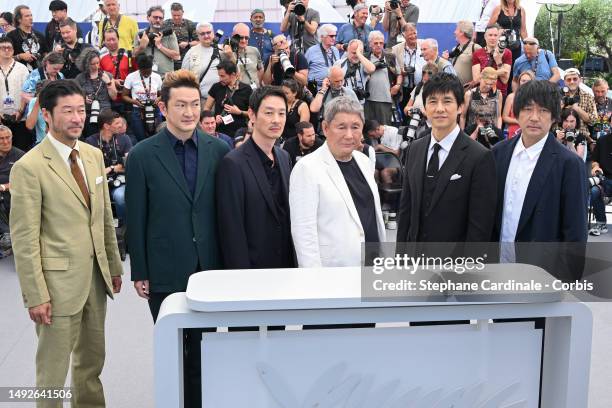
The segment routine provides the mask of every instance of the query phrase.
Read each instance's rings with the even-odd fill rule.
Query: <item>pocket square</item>
[[[95,184],[97,185],[103,182],[104,178],[103,176],[98,176],[97,178],[96,176]]]
[[[454,174],[450,177],[450,181],[452,181],[460,179],[462,176],[458,174]]]

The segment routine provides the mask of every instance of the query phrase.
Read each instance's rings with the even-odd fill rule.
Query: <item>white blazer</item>
[[[365,240],[365,234],[358,213],[343,175],[327,144],[325,142],[320,148],[298,161],[291,174],[289,199],[290,207],[292,236],[298,260],[299,267],[361,266],[361,245]],[[352,155],[362,172],[373,194],[378,231],[380,242],[384,241],[386,236],[377,186],[371,168],[370,160],[363,153],[354,151]]]

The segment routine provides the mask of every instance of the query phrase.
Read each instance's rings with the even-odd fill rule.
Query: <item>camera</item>
[[[364,89],[362,88],[355,88],[353,90],[359,100],[363,100],[367,99],[370,95],[371,94]]]
[[[592,187],[602,184],[601,183],[605,178],[602,171],[598,170],[599,171],[596,171],[594,176],[593,177],[589,177],[588,180],[591,188]]]
[[[113,172],[108,175],[107,178],[109,185],[109,187],[112,187],[117,188],[124,184],[125,184],[125,175],[123,174],[117,174]]]
[[[562,90],[564,95],[563,100],[563,102],[564,106],[570,106],[580,102],[580,100],[578,96],[570,96],[569,93],[569,88],[564,86]]]
[[[303,16],[306,12],[306,8],[302,0],[296,0],[293,2],[294,6],[293,12],[298,16]]]
[[[483,139],[491,141],[498,138],[496,133],[491,125],[486,125],[484,126],[483,126],[478,129],[479,135],[479,137],[483,138]]]
[[[593,138],[596,140],[603,136],[611,134],[611,129],[612,131],[610,124],[605,122],[596,122],[593,126]]]
[[[147,134],[152,135],[155,133],[155,107],[153,101],[148,100],[143,103],[144,107],[142,110],[142,117]]]
[[[387,68],[388,66],[384,60],[380,60],[375,62],[374,63],[376,70],[383,69]]]
[[[138,37],[141,38],[145,34],[145,32],[148,37],[150,42],[154,41],[156,37],[156,33],[149,32],[148,28],[147,30],[143,31],[138,34]],[[173,30],[171,29],[166,29],[161,31],[162,37],[164,37],[169,36],[173,34]]]
[[[420,109],[416,108],[411,108],[408,113],[409,119],[405,135],[404,140],[415,140],[417,135],[417,131],[420,126],[423,119]]]
[[[352,9],[360,2],[357,0],[346,0],[346,4],[352,8]]]
[[[398,8],[399,6],[399,0],[390,0],[390,8],[394,10]]]
[[[238,34],[236,34],[225,40],[224,45],[229,45],[234,53],[238,53],[240,37]]]
[[[293,76],[295,73],[295,68],[292,64],[289,58],[289,57],[285,51],[280,51],[278,55],[279,55],[281,66],[286,76]]]
[[[3,124],[8,126],[15,125],[17,122],[17,117],[15,114],[9,115],[10,114],[5,114],[3,115],[2,116],[2,122]]]
[[[329,90],[330,94],[332,99],[337,97],[344,96],[344,92],[343,88],[335,89],[332,87],[330,87]]]
[[[501,35],[498,39],[497,47],[499,52],[499,53],[503,54],[504,50],[508,47],[508,38],[505,36],[507,35]]]
[[[98,117],[100,113],[100,104],[98,100],[93,100],[91,105],[90,118],[89,123],[93,124],[97,124],[98,122]]]
[[[217,47],[220,41],[224,34],[224,31],[219,29],[219,30],[216,31],[213,40],[213,46],[216,47]]]
[[[565,130],[565,139],[566,141],[571,143],[575,143],[576,140],[579,133],[574,130]]]

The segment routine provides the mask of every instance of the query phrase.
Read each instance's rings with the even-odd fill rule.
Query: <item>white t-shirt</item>
[[[29,75],[29,72],[25,65],[15,61],[12,71],[11,70],[10,65],[8,69],[0,71],[0,114],[15,114],[21,105],[21,93],[23,85]],[[6,88],[5,77],[6,73],[8,76],[8,93]],[[26,119],[24,114],[22,120]]]
[[[131,91],[131,95],[132,99],[139,100],[143,102],[147,100],[156,100],[162,87],[162,79],[160,75],[153,72],[149,78],[143,78],[138,70],[129,74],[124,81],[124,87]]]
[[[482,9],[482,14],[479,19],[475,24],[475,32],[484,32],[488,24],[494,9],[500,5],[500,0],[482,0],[481,6],[484,5],[484,9]]]
[[[395,150],[399,150],[402,140],[402,136],[398,132],[398,128],[391,126],[384,125],[385,129],[383,135],[379,141],[386,147]]]

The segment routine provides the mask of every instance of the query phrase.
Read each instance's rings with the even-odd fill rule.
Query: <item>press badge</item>
[[[257,85],[257,84],[253,82],[252,81],[250,85],[252,89],[252,90],[256,90],[258,86]]]

